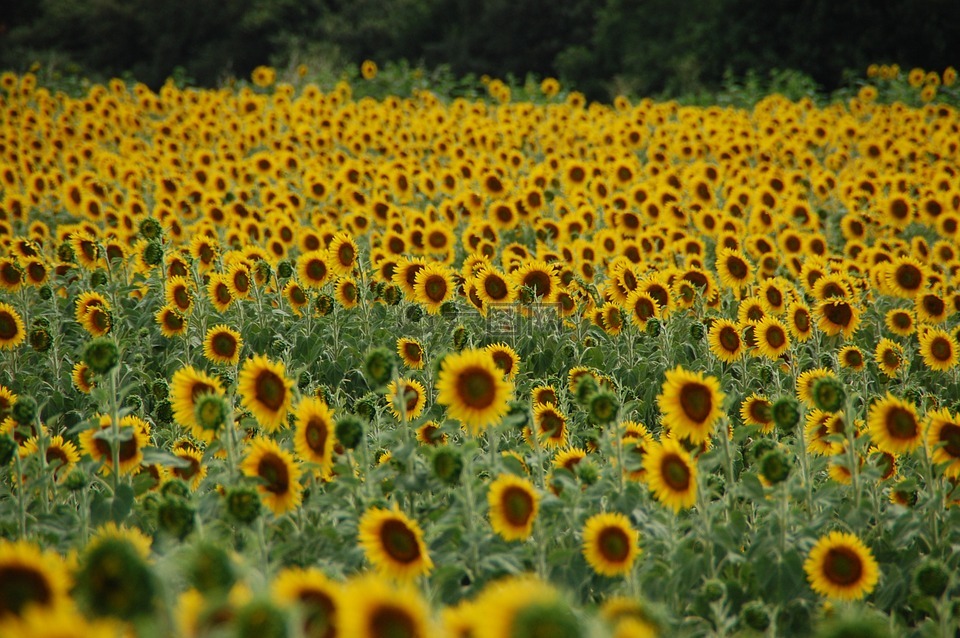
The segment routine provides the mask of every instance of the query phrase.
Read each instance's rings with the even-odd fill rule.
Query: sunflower
[[[925,419],[926,433],[926,443],[931,455],[931,461],[937,465],[943,465],[944,474],[948,477],[954,479],[960,477],[960,414],[952,414],[944,408],[928,412]]]
[[[423,533],[417,522],[409,518],[397,509],[370,508],[364,513],[359,522],[359,542],[368,561],[380,572],[384,575],[401,580],[411,580],[419,576],[425,576],[432,570],[433,564],[423,540]]]
[[[849,345],[842,347],[837,354],[840,367],[847,368],[855,371],[859,371],[863,370],[866,364],[863,352],[856,346]]]
[[[401,378],[390,382],[387,387],[387,394],[386,399],[391,412],[397,419],[408,421],[415,419],[422,413],[426,403],[426,394],[424,386],[415,380]]]
[[[314,567],[304,568],[289,567],[278,573],[271,586],[273,598],[282,605],[299,607],[302,623],[302,635],[311,638],[335,638],[339,633],[343,611],[342,585],[329,579],[323,572]]]
[[[187,319],[176,306],[168,305],[164,305],[155,315],[155,321],[160,326],[161,334],[165,337],[170,338],[185,334],[187,329]]]
[[[79,294],[75,300],[74,311],[75,320],[79,323],[83,323],[84,318],[92,308],[99,307],[109,311],[111,307],[108,301],[101,293],[94,291],[88,291]]]
[[[542,260],[532,260],[525,263],[511,273],[513,283],[516,288],[526,290],[534,298],[546,303],[550,303],[560,288],[560,284],[553,266]]]
[[[867,419],[867,424],[873,443],[882,451],[897,454],[903,454],[912,452],[920,445],[922,438],[922,431],[919,417],[913,404],[895,397],[888,393],[883,399],[879,399],[870,406]]]
[[[911,257],[903,256],[893,261],[886,274],[886,285],[893,295],[907,299],[913,299],[926,285],[929,275],[927,267],[917,260]]]
[[[834,373],[830,370],[822,367],[804,371],[797,376],[796,383],[796,394],[798,399],[809,407],[814,407],[813,386],[818,379],[829,377],[835,378]]]
[[[723,362],[733,363],[742,357],[745,351],[744,343],[736,324],[726,319],[716,319],[709,329],[708,338],[710,351]]]
[[[212,433],[204,429],[196,418],[195,412],[198,399],[206,394],[224,395],[224,389],[219,379],[196,369],[190,365],[175,372],[170,383],[169,397],[174,413],[174,419],[181,425],[189,428],[200,439],[206,441],[212,440]]]
[[[755,324],[764,318],[768,314],[761,299],[757,296],[750,296],[741,300],[738,305],[737,316],[738,321],[742,324]]]
[[[65,441],[61,435],[56,435],[49,438],[46,443],[45,460],[48,467],[52,468],[54,480],[59,480],[68,474],[75,464],[80,461],[80,455],[74,443],[70,441]],[[21,455],[26,456],[36,454],[39,450],[38,437],[32,437],[26,441],[21,449]]]
[[[790,341],[787,329],[780,320],[773,316],[767,316],[756,324],[755,329],[755,334],[758,345],[758,349],[761,354],[772,360],[777,360],[781,355],[789,350],[790,346]]]
[[[404,293],[405,297],[410,300],[414,300],[416,295],[415,290],[416,277],[419,272],[427,266],[426,260],[420,256],[413,258],[404,258],[400,259],[395,269],[393,276],[393,283],[399,287]]]
[[[916,325],[913,314],[910,310],[901,308],[895,308],[888,311],[885,315],[885,326],[894,334],[900,336],[908,336],[915,331]]]
[[[337,280],[335,288],[335,298],[340,305],[346,309],[354,308],[358,305],[359,293],[356,283],[351,277],[344,277]]]
[[[531,534],[538,510],[540,498],[533,485],[528,479],[507,473],[499,475],[490,485],[487,498],[489,506],[489,518],[494,531],[504,539],[510,541],[527,539]]]
[[[924,364],[932,370],[945,371],[950,369],[958,364],[958,343],[951,334],[941,329],[930,328],[923,332],[919,340],[920,351]]]
[[[567,445],[569,429],[566,417],[553,403],[535,405],[533,412],[533,421],[537,439],[544,447],[561,448]],[[530,444],[534,445],[533,435],[529,427],[524,429],[524,435]]]
[[[417,428],[416,434],[416,438],[418,442],[424,445],[435,446],[440,446],[445,445],[448,441],[448,435],[441,431],[439,424],[435,421],[428,421]]]
[[[661,392],[657,399],[663,418],[664,426],[674,433],[677,437],[689,439],[693,444],[699,444],[709,439],[716,420],[723,414],[722,406],[725,396],[720,390],[719,382],[712,376],[705,377],[701,372],[690,372],[679,367],[667,372]]]
[[[227,365],[236,365],[239,360],[239,356],[243,343],[240,333],[225,325],[221,324],[208,329],[203,344],[203,352],[205,357],[212,362]]]
[[[298,404],[294,414],[295,422],[294,443],[296,452],[301,458],[320,466],[321,476],[329,473],[333,465],[333,451],[336,444],[335,424],[333,411],[320,399],[313,397],[305,397]]]
[[[437,263],[430,263],[418,272],[415,277],[414,290],[414,297],[417,302],[423,305],[429,314],[438,314],[443,303],[452,298],[454,293],[454,288],[451,271],[446,267]]]
[[[436,386],[437,392],[437,403],[447,406],[450,417],[463,421],[473,434],[478,434],[480,430],[499,421],[507,413],[513,390],[513,383],[503,378],[503,374],[494,361],[490,352],[477,349],[466,349],[462,352],[448,354],[443,360]]]
[[[640,290],[633,290],[628,294],[624,303],[624,309],[629,316],[632,323],[641,331],[645,331],[648,323],[651,318],[661,318],[660,307],[652,296],[647,292]]]
[[[860,600],[873,591],[879,579],[879,567],[871,552],[856,535],[835,531],[817,540],[804,563],[804,569],[813,590],[820,595],[833,599],[844,600]]]
[[[818,319],[817,324],[821,331],[830,336],[841,334],[847,338],[853,335],[859,325],[859,312],[856,306],[846,300],[836,299],[827,299],[817,304],[816,311]]]
[[[186,465],[171,468],[172,475],[187,483],[191,491],[196,491],[207,474],[208,468],[203,463],[203,452],[191,444],[184,442],[179,444],[175,444],[172,450],[174,456],[180,459]]]
[[[549,636],[555,638],[572,638],[587,635],[576,615],[560,593],[552,586],[529,575],[520,575],[502,579],[487,586],[475,602],[473,634],[477,638],[532,638],[536,636]]]
[[[180,276],[175,276],[168,279],[165,284],[165,291],[164,298],[168,306],[173,306],[182,313],[189,313],[192,309],[193,300],[189,285],[186,279]]]
[[[813,324],[811,316],[810,309],[806,304],[799,301],[793,301],[788,305],[786,313],[787,317],[787,322],[791,335],[799,342],[805,342],[809,340],[812,335],[813,329]]]
[[[534,406],[549,403],[558,404],[556,389],[551,385],[542,385],[534,388],[531,392],[531,399]]]
[[[693,506],[696,501],[697,481],[697,469],[694,461],[690,455],[676,439],[665,439],[659,443],[649,447],[644,462],[646,472],[645,477],[647,483],[657,500],[677,512],[684,508]]]
[[[29,605],[18,618],[14,616],[8,616],[10,622],[4,622],[4,616],[0,612],[0,630],[6,638],[114,638],[117,634],[117,624],[108,619],[88,619],[71,604],[60,604],[52,608],[46,605]]]
[[[309,299],[301,286],[295,280],[290,279],[285,285],[282,291],[283,296],[287,300],[296,316],[302,316],[303,309],[309,305]]]
[[[143,459],[143,450],[149,444],[150,428],[148,424],[140,418],[133,415],[127,415],[120,418],[119,425],[121,432],[118,457],[121,475],[132,474],[138,470]],[[110,473],[113,469],[113,459],[111,446],[107,439],[96,436],[97,432],[106,433],[111,427],[111,417],[102,414],[99,418],[99,427],[90,428],[81,432],[78,438],[82,451],[96,462],[102,462],[104,470]]]
[[[518,354],[508,345],[504,343],[497,343],[486,346],[485,350],[490,353],[497,367],[501,369],[507,380],[513,380],[518,371],[520,358]]]
[[[754,393],[742,401],[740,412],[741,417],[745,425],[753,425],[758,426],[763,434],[768,434],[772,432],[775,424],[772,414],[772,404],[768,398],[762,395]]]
[[[25,327],[22,319],[16,310],[11,306],[0,301],[0,349],[12,349],[22,343],[26,337]]]
[[[45,614],[51,613],[65,605],[69,599],[68,592],[71,584],[64,561],[51,552],[41,550],[38,546],[24,540],[16,541],[0,540],[0,623],[23,616],[29,609],[42,609]]]
[[[627,478],[634,481],[640,481],[644,479],[646,472],[644,465],[647,451],[657,443],[644,424],[631,421],[625,421],[619,424],[619,428],[623,431],[620,441],[625,455],[625,462],[624,473]]]
[[[273,362],[263,355],[256,355],[244,362],[238,377],[238,389],[243,407],[250,411],[260,424],[269,432],[275,432],[286,425],[286,418],[292,404],[292,394],[293,382],[285,376],[285,365],[281,362]]]
[[[423,346],[418,339],[402,337],[397,340],[397,351],[401,359],[406,366],[413,369],[422,369],[424,366],[424,351]]]
[[[319,289],[327,282],[330,277],[330,269],[328,265],[329,256],[325,250],[315,250],[301,254],[297,260],[297,269],[298,279],[308,288]]]
[[[354,638],[429,638],[435,634],[430,621],[430,609],[416,589],[410,585],[392,583],[376,575],[371,574],[358,577],[348,582],[342,594],[342,600],[351,601],[342,608],[341,623],[338,635]]]
[[[845,448],[844,443],[829,439],[831,435],[841,435],[845,433],[846,424],[841,413],[832,413],[815,408],[807,412],[804,429],[804,436],[810,453],[821,456],[828,456],[841,454]]]
[[[85,394],[89,394],[96,385],[95,375],[86,363],[82,362],[78,362],[73,367],[71,377],[74,387]]]
[[[345,232],[340,232],[333,237],[327,249],[329,257],[329,265],[330,269],[334,275],[345,276],[349,276],[357,264],[358,250],[356,242]]]
[[[302,489],[300,482],[302,471],[290,453],[281,449],[278,443],[271,439],[261,436],[250,441],[245,458],[240,467],[242,474],[260,480],[257,488],[263,503],[272,510],[276,516],[280,516],[301,505]]]
[[[735,291],[739,291],[741,287],[748,285],[752,281],[754,274],[753,266],[741,250],[728,248],[722,248],[717,253],[715,265],[720,282]]]
[[[509,304],[515,300],[517,291],[512,281],[502,272],[493,266],[486,265],[481,268],[473,279],[476,286],[478,297],[486,304]]]
[[[225,276],[229,291],[234,298],[239,299],[245,299],[249,296],[252,280],[249,266],[245,263],[241,262],[237,262],[230,266]]]
[[[583,530],[583,543],[582,552],[589,565],[599,574],[612,577],[628,575],[639,552],[639,533],[632,527],[628,518],[621,513],[603,513],[594,515],[586,521]]]
[[[874,359],[884,374],[891,378],[895,377],[902,366],[904,362],[904,356],[902,346],[895,342],[887,338],[881,338],[877,345],[875,352]]]
[[[234,300],[228,280],[225,276],[218,273],[210,273],[206,288],[207,296],[212,305],[220,312],[225,312],[230,306]]]

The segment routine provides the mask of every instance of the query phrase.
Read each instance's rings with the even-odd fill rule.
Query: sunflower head
[[[374,508],[367,511],[361,518],[359,528],[359,541],[368,560],[380,571],[386,575],[405,580],[430,573],[433,565],[423,540],[423,533],[418,524],[400,511]]]
[[[373,388],[386,386],[394,374],[395,368],[395,361],[392,352],[383,347],[370,350],[365,357],[363,369],[368,381]]]
[[[83,362],[96,374],[104,375],[111,371],[119,362],[119,351],[116,343],[112,338],[106,337],[99,337],[88,342],[83,351]]]
[[[819,540],[809,554],[804,564],[804,569],[814,591],[831,599],[846,600],[860,600],[874,589],[879,579],[879,568],[871,552],[856,535],[834,531]]]
[[[121,538],[108,537],[92,544],[84,553],[76,579],[75,597],[93,616],[108,616],[124,620],[130,620],[150,615],[154,609],[157,592],[156,580],[149,565],[142,557],[132,542]]]

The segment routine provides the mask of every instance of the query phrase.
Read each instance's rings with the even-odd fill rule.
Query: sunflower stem
[[[224,426],[226,434],[227,459],[228,463],[229,476],[231,480],[236,476],[237,469],[236,456],[237,452],[236,447],[236,439],[234,425],[233,411],[231,405],[227,410]]]
[[[473,580],[476,580],[479,574],[480,552],[476,521],[475,503],[473,492],[473,483],[475,476],[473,466],[474,449],[470,449],[464,456],[464,466],[463,470],[464,482],[464,505],[469,543],[471,551],[471,568],[474,576]]]
[[[846,400],[845,419],[844,429],[846,434],[848,451],[849,455],[852,486],[854,494],[855,509],[859,515],[861,504],[861,499],[859,463],[855,442],[854,433],[855,423],[852,402],[852,397],[848,396]]]
[[[19,449],[17,449],[14,454],[15,470],[17,474],[18,513],[19,539],[26,539],[26,509],[24,492],[25,492],[24,486],[25,478],[23,474],[22,463],[20,456]]]
[[[805,435],[801,426],[798,425],[799,430],[797,434],[800,449],[799,456],[801,471],[801,478],[805,492],[806,509],[811,516],[814,512],[813,507],[812,486],[809,475],[809,461],[807,453]]]
[[[115,366],[110,372],[110,409],[112,442],[111,447],[113,477],[113,491],[115,497],[117,494],[120,482],[120,438],[119,409],[117,397],[117,384],[118,366]]]

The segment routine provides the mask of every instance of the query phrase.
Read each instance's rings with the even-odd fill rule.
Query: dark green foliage
[[[845,85],[848,69],[861,74],[869,63],[892,63],[938,70],[953,62],[952,45],[960,36],[960,4],[947,0],[896,0],[880,4],[808,0],[801,2],[745,0],[608,0],[604,2],[531,0],[527,2],[464,0],[232,0],[172,0],[157,3],[150,0],[11,0],[0,19],[0,67],[24,71],[36,59],[60,72],[85,74],[97,79],[127,74],[157,89],[168,77],[209,86],[231,77],[247,78],[254,67],[268,62],[282,69],[304,62],[329,72],[370,58],[380,62],[404,60],[433,69],[445,65],[457,76],[487,74],[498,77],[557,76],[592,99],[609,99],[614,93],[693,96],[731,86],[734,77],[784,92],[817,86],[829,91]]]

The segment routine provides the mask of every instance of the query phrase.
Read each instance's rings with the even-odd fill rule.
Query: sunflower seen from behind
[[[302,499],[302,488],[300,481],[302,470],[292,454],[282,449],[276,441],[265,437],[257,437],[249,442],[244,459],[240,466],[241,473],[258,481],[257,489],[264,504],[277,516],[281,516],[299,506]]]
[[[423,539],[423,532],[417,522],[396,509],[371,508],[366,511],[359,521],[359,542],[367,559],[380,574],[403,581],[407,581],[429,574],[433,567],[433,563],[430,557]]]
[[[293,382],[285,376],[285,365],[281,362],[273,362],[263,355],[255,355],[244,362],[238,377],[238,389],[243,407],[250,411],[264,429],[270,432],[275,432],[286,425],[286,418],[292,404]]]
[[[513,393],[513,383],[505,379],[502,371],[497,366],[490,352],[478,349],[466,349],[459,353],[450,353],[443,359],[439,376],[436,385],[438,403],[447,406],[448,415],[463,422],[474,436],[487,427],[496,424],[508,412],[510,399]]]
[[[705,376],[699,372],[690,372],[679,366],[667,372],[661,393],[657,398],[658,404],[662,413],[664,426],[674,433],[677,437],[686,438],[695,444],[700,444],[710,438],[717,420],[723,413],[721,408],[725,396],[720,390],[719,382],[712,376]]]
[[[850,601],[860,600],[873,591],[879,579],[879,567],[872,553],[857,536],[849,533],[834,531],[818,540],[804,563],[804,570],[812,589],[817,593],[830,599]]]
[[[599,574],[612,577],[628,575],[639,553],[639,534],[632,526],[628,518],[620,513],[602,513],[590,517],[584,525],[583,531],[582,552],[590,567]]]

